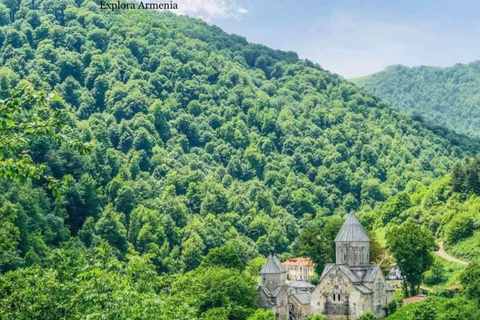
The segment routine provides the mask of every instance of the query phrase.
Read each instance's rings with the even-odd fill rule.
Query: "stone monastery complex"
[[[275,255],[270,255],[260,272],[260,283],[258,287],[256,302],[261,308],[273,310],[278,320],[296,320],[308,315],[319,314],[333,320],[345,319],[352,320],[367,312],[373,312],[378,318],[385,317],[388,303],[393,300],[394,289],[387,283],[379,266],[370,264],[370,240],[357,218],[351,213],[347,218],[335,239],[336,255],[336,261],[326,265],[320,277],[318,286],[314,286],[302,280],[287,284],[287,270]]]

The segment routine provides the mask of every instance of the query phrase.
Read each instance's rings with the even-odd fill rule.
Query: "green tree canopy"
[[[391,251],[404,278],[403,283],[404,291],[406,296],[415,295],[418,293],[420,284],[422,280],[422,274],[432,266],[433,262],[433,258],[430,253],[435,247],[434,238],[430,231],[411,220],[408,220],[399,226],[394,226],[389,229],[386,236],[388,249]]]

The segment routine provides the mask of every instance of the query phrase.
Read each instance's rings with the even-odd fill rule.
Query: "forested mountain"
[[[431,67],[423,66],[410,68],[401,65],[391,66],[380,72],[365,77],[353,79],[351,81],[384,100],[399,110],[421,117],[432,124],[441,126],[472,137],[480,138],[480,60],[467,64],[457,64],[448,68]]]
[[[56,133],[64,138],[44,134],[30,136],[16,156],[10,151],[0,153],[1,164],[30,155],[34,163],[44,165],[44,174],[55,179],[71,176],[57,195],[48,186],[51,181],[34,172],[29,179],[16,179],[18,168],[11,164],[8,172],[1,166],[0,219],[0,319],[55,319],[64,318],[153,319],[246,319],[254,312],[255,278],[265,253],[294,253],[300,231],[308,224],[353,210],[369,210],[405,189],[411,179],[426,184],[445,175],[459,159],[475,155],[480,148],[476,142],[416,120],[392,108],[365,91],[310,62],[299,60],[295,53],[275,51],[191,18],[143,10],[101,11],[95,1],[39,0],[0,3],[0,97],[7,100],[12,89],[20,87],[11,101],[27,102],[32,110],[38,97],[54,92],[58,97],[49,101],[52,110],[63,110],[68,115]],[[67,141],[90,143],[90,152],[83,152]],[[21,114],[0,122],[7,129]],[[32,84],[36,93],[22,84],[24,80]]]
[[[373,225],[377,228],[392,225],[400,225],[410,217],[429,228],[439,239],[443,239],[449,252],[468,261],[474,261],[480,258],[480,155],[473,159],[469,159],[456,164],[451,173],[426,186],[415,180],[411,180],[405,189],[378,206],[374,210],[362,212],[362,217],[365,224]]]

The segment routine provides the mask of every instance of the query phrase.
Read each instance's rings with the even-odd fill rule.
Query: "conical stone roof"
[[[260,271],[260,274],[275,274],[282,273],[286,272],[286,271],[285,267],[281,264],[280,260],[274,255],[270,254],[265,264]]]
[[[353,213],[350,213],[347,218],[336,237],[334,242],[371,242],[367,235],[363,227]]]

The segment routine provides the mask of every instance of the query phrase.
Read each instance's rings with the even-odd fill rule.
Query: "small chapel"
[[[300,288],[298,282],[286,284],[286,269],[275,255],[270,255],[260,272],[260,284],[257,289],[257,303],[261,308],[273,310],[279,320],[297,320],[304,316],[315,314],[320,314],[332,320],[344,319],[351,320],[355,319],[367,312],[372,312],[379,318],[387,316],[387,304],[393,300],[394,290],[387,282],[379,266],[370,264],[370,239],[355,215],[350,213],[335,239],[336,261],[326,265],[319,279],[319,283],[316,287],[304,281]]]

